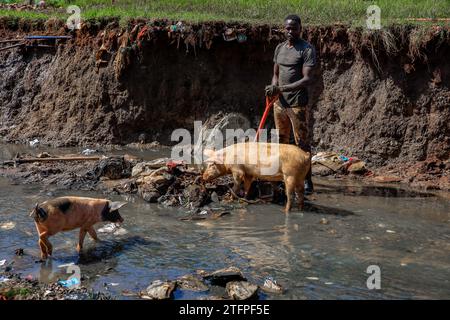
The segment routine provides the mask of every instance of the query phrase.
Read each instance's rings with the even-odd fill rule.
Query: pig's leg
[[[285,209],[285,213],[287,213],[291,210],[292,206],[293,198],[295,190],[295,182],[293,177],[286,177],[285,175],[285,184],[287,201]]]
[[[87,231],[93,240],[98,241],[99,241],[99,238],[98,238],[95,230],[92,225]]]
[[[42,260],[46,260],[48,257],[47,247],[46,247],[45,243],[41,238],[41,236],[38,241],[38,243],[40,247],[41,254],[41,258]]]
[[[234,182],[233,191],[237,196],[240,189],[241,184],[244,176],[244,173],[240,171],[236,171],[234,173],[233,171],[233,176]]]
[[[40,234],[39,240],[39,244],[41,249],[41,258],[43,259],[47,259],[49,255],[50,257],[52,254],[52,250],[53,248],[50,242],[49,242],[47,233],[43,232],[45,233]]]
[[[252,179],[246,177],[245,179],[244,177],[244,185],[245,197],[247,198],[253,181]]]
[[[303,181],[297,186],[296,190],[298,197],[298,206],[300,211],[302,211],[304,208],[304,181]]]
[[[77,251],[80,252],[81,252],[82,249],[85,236],[86,236],[87,230],[82,228],[83,229],[80,229],[79,237],[79,241],[77,247]]]

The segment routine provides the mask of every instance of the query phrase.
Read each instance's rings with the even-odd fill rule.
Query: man
[[[274,105],[274,115],[275,125],[279,132],[279,142],[289,144],[291,128],[292,126],[295,142],[299,147],[306,151],[311,151],[308,128],[309,115],[307,86],[312,83],[312,71],[316,64],[316,58],[315,51],[312,45],[300,38],[301,26],[301,20],[299,16],[295,15],[290,15],[285,18],[284,24],[287,40],[276,47],[274,57],[274,68],[272,81],[271,85],[266,86],[266,95],[272,97],[279,95]],[[305,194],[311,194],[313,191],[313,187],[310,170],[305,180]]]

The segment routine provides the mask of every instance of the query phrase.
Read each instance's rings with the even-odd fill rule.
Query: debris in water
[[[244,281],[231,281],[233,282],[228,282],[226,285],[226,290],[229,297],[235,300],[247,300],[253,298],[255,298],[257,295],[258,286]]]
[[[7,260],[5,259],[1,260],[0,261],[0,266],[6,265],[5,264]]]
[[[110,223],[99,229],[98,230],[99,233],[111,233],[114,235],[123,235],[128,233],[129,232],[125,229],[119,226],[114,223]]]
[[[324,218],[323,217],[320,221],[320,224],[329,224],[329,220],[328,220]]]
[[[87,156],[90,155],[91,155],[99,151],[93,149],[89,149],[89,148],[84,150],[80,153]]]
[[[101,228],[97,230],[100,233],[112,233],[117,227],[115,223],[112,223],[108,224]]]
[[[0,276],[0,283],[4,283],[5,282],[10,281],[10,279],[3,276]]]
[[[311,280],[313,280],[316,281],[320,279],[317,277],[306,277],[306,279]]]
[[[52,156],[47,152],[43,152],[41,153],[40,153],[35,157],[40,158],[49,158]]]
[[[18,256],[23,256],[24,254],[24,250],[23,248],[19,248],[15,250],[15,255]]]
[[[35,139],[29,142],[29,143],[31,147],[35,147],[39,145],[40,141],[37,139]]]
[[[69,288],[76,285],[80,284],[80,282],[78,278],[75,277],[68,280],[61,280],[57,283],[66,288]]]
[[[387,233],[391,233],[392,234],[397,233],[395,231],[391,230],[386,230]]]
[[[10,230],[14,228],[16,224],[13,222],[7,222],[0,225],[1,230],[2,229],[5,230]]]

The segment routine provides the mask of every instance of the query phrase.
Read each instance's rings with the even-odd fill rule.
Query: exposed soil
[[[115,22],[86,23],[67,44],[62,42],[54,49],[17,49],[0,52],[0,135],[8,142],[27,142],[35,138],[54,146],[105,144],[122,144],[157,141],[170,145],[170,133],[178,127],[193,130],[193,120],[204,120],[218,112],[238,112],[249,118],[255,128],[263,111],[264,87],[271,79],[273,50],[284,37],[276,27],[212,23],[197,25],[179,25],[175,31],[171,21],[153,21],[143,30],[144,21],[134,21],[124,30]],[[436,27],[427,30],[404,26],[373,33],[338,25],[327,27],[307,27],[302,36],[316,47],[320,63],[315,84],[310,89],[314,151],[334,151],[365,160],[370,168],[419,186],[449,189],[450,123],[450,61],[450,34],[448,29]],[[0,19],[0,38],[7,39],[33,34],[68,34],[61,21],[29,22]],[[224,41],[223,34],[228,27],[248,38],[246,42]]]

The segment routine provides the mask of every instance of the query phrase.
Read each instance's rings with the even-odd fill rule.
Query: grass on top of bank
[[[123,21],[133,18],[165,18],[192,22],[215,21],[281,24],[286,15],[295,13],[300,15],[305,25],[327,25],[337,23],[347,24],[353,26],[365,26],[368,6],[375,4],[381,8],[381,24],[387,26],[394,23],[411,24],[419,24],[428,23],[409,19],[423,18],[434,19],[450,18],[450,0],[380,0],[376,1],[360,0],[211,0],[48,0],[45,2],[53,7],[44,11],[20,11],[0,9],[0,16],[4,16],[20,18],[33,18],[44,19],[53,17],[65,19],[70,15],[64,11],[70,5],[80,6],[82,19],[88,20],[103,18],[118,18]],[[441,21],[432,24],[450,25],[450,21]],[[8,3],[15,2],[10,0],[0,0],[0,3]],[[21,3],[27,1],[15,1]]]

